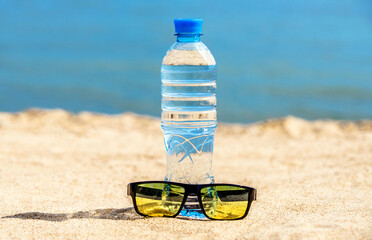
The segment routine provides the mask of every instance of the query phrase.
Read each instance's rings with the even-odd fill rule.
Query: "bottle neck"
[[[176,34],[177,38],[177,42],[200,42],[200,38],[201,34],[189,34],[180,33]]]

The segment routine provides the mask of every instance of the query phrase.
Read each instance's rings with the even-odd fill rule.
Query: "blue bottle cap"
[[[191,34],[201,34],[202,30],[202,27],[203,19],[187,18],[183,19],[174,19],[175,30],[176,34],[182,33]]]

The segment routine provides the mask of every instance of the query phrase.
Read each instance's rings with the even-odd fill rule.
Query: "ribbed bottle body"
[[[216,105],[216,65],[162,65],[161,71],[162,85],[162,116],[161,120],[167,155],[167,169],[166,180],[180,182],[197,184],[214,182],[212,167],[212,160],[214,136],[217,124]]]

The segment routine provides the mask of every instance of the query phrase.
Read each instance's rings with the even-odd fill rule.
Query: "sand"
[[[194,221],[176,218],[142,218],[134,212],[130,198],[126,196],[126,184],[132,181],[149,180],[163,180],[166,168],[165,153],[159,119],[129,113],[113,116],[84,113],[76,115],[60,110],[30,110],[16,114],[0,113],[0,239],[372,239],[372,121],[350,122],[322,121],[311,122],[292,117],[267,121],[250,125],[219,124],[215,140],[214,171],[216,181],[248,185],[258,189],[258,199],[253,203],[248,218],[237,221]]]

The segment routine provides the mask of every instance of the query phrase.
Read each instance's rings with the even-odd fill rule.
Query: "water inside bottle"
[[[190,65],[163,65],[161,70],[162,76],[162,128],[166,147],[167,161],[167,172],[165,180],[170,181],[197,184],[214,183],[212,167],[212,160],[214,137],[217,124],[216,119],[216,65],[202,65],[198,66]],[[179,215],[195,218],[205,218],[201,211],[196,196],[189,196],[186,202],[185,206]]]

